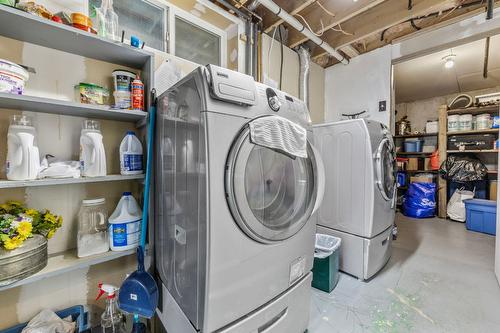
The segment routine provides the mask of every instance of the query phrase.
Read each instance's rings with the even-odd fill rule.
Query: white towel
[[[285,118],[278,116],[267,116],[265,117],[257,118],[249,123],[250,131],[250,139],[252,143],[269,148],[278,150],[291,155],[303,158],[307,158],[307,132],[305,128]]]

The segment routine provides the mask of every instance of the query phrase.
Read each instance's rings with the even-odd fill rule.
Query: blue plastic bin
[[[86,312],[83,305],[78,305],[58,311],[54,312],[61,318],[65,318],[71,316],[73,321],[76,321],[76,332],[82,332],[89,329],[88,316],[88,312]],[[0,330],[0,333],[21,333],[23,329],[27,326],[28,322],[22,323],[4,330]]]
[[[497,209],[496,201],[479,199],[469,199],[464,201],[466,212],[466,227],[468,230],[480,232],[493,235],[496,235],[496,207]]]
[[[423,144],[423,140],[409,140],[404,142],[404,146],[405,152],[422,152]]]

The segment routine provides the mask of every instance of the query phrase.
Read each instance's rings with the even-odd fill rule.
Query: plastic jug
[[[111,250],[116,251],[122,251],[132,249],[138,246],[140,236],[140,232],[142,215],[142,211],[134,198],[130,192],[124,192],[115,210],[109,218],[109,241]]]
[[[85,120],[83,126],[80,139],[80,167],[82,176],[87,177],[93,177],[106,176],[106,161],[105,152],[103,144],[103,137],[100,130],[100,125],[98,121],[94,120]]]
[[[143,149],[141,143],[133,131],[128,131],[126,135],[122,141],[120,145],[120,162],[121,174],[124,175],[143,174]]]
[[[109,250],[107,214],[105,199],[103,198],[95,198],[97,199],[83,200],[78,216],[77,252],[78,257],[83,257],[103,253]]]
[[[118,16],[115,12],[113,8],[113,0],[103,0],[100,7],[96,8],[97,24],[97,31],[99,36],[108,38],[115,41],[119,41],[118,30]]]
[[[6,175],[8,180],[32,180],[36,179],[40,169],[39,149],[36,145],[36,131],[33,125],[32,120],[29,116],[15,115],[11,118],[11,122],[8,130],[7,141]]]

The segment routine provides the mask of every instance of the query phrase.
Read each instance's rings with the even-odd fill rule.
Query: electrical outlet
[[[379,101],[379,112],[383,112],[386,111],[386,102],[385,100],[383,101]]]

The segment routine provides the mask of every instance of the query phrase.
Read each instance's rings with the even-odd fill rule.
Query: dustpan
[[[125,312],[147,318],[152,318],[155,312],[158,302],[159,294],[156,282],[152,276],[145,270],[144,263],[144,253],[146,238],[148,216],[149,196],[152,162],[153,146],[156,106],[156,101],[154,90],[152,98],[153,104],[150,109],[147,154],[147,158],[144,197],[140,244],[137,249],[138,269],[127,277],[120,288],[118,301],[120,309]]]

